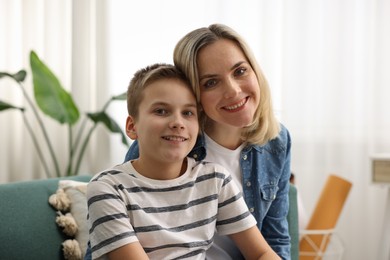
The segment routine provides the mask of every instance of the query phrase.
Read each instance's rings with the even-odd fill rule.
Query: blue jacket
[[[281,130],[278,137],[261,146],[257,145],[249,145],[242,150],[241,154],[240,163],[242,172],[243,194],[249,209],[256,219],[258,227],[269,244],[278,255],[284,259],[290,259],[290,238],[288,230],[287,216],[289,207],[288,193],[289,193],[290,164],[291,158],[290,150],[291,146],[291,140],[288,130],[281,124]],[[204,136],[199,136],[194,148],[189,155],[197,160],[203,160],[206,155],[206,145]],[[138,158],[138,142],[133,142],[125,157],[125,161]]]

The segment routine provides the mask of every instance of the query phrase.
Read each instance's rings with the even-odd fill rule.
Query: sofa
[[[3,184],[0,185],[0,218],[1,222],[0,229],[0,259],[9,260],[27,259],[32,260],[47,260],[63,259],[62,244],[68,237],[62,231],[55,222],[56,216],[56,211],[48,202],[49,196],[57,192],[59,179],[68,179],[88,182],[92,176],[81,176],[77,176],[18,182]]]
[[[0,218],[1,222],[0,229],[0,259],[11,260],[25,259],[34,260],[49,260],[64,259],[62,248],[62,244],[68,237],[64,234],[55,221],[56,217],[56,211],[48,202],[50,196],[57,192],[59,180],[72,180],[86,182],[90,180],[91,176],[85,175],[76,176],[17,182],[4,184],[0,184]],[[298,223],[297,198],[296,188],[291,184],[290,193],[290,209],[288,217],[292,248],[291,252],[293,260],[297,260],[299,244]]]

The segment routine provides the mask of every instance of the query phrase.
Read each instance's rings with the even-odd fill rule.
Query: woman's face
[[[241,49],[233,42],[233,41],[222,39],[201,49],[198,54],[197,60],[199,76],[200,92],[201,103],[206,114],[212,121],[212,127],[225,126],[240,128],[247,126],[252,123],[255,112],[259,104],[260,98],[260,90],[257,77]]]

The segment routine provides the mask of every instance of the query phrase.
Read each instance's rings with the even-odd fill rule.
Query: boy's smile
[[[130,138],[139,140],[139,152],[140,156],[136,165],[146,165],[141,163],[145,162],[157,169],[162,169],[173,164],[177,168],[182,165],[183,161],[195,144],[199,131],[199,127],[196,102],[195,98],[190,88],[183,81],[176,79],[160,79],[145,87],[142,95],[138,114],[136,118],[129,116],[126,127],[129,132],[136,133]],[[146,176],[149,177],[159,179],[163,178],[161,171],[154,170],[153,173],[158,176]],[[144,167],[143,171],[148,172]],[[178,172],[179,175],[181,167]]]

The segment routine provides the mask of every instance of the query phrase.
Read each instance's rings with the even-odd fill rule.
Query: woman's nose
[[[241,92],[241,88],[239,84],[233,79],[230,79],[226,81],[224,96],[226,98],[231,98],[236,96]]]

